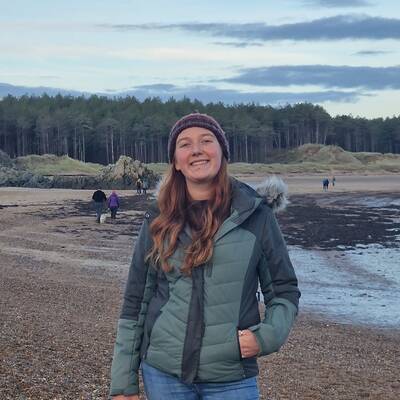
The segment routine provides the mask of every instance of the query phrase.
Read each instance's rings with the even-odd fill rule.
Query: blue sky
[[[150,95],[165,98],[186,96],[204,101],[222,101],[227,103],[250,102],[277,105],[307,101],[320,104],[332,114],[348,114],[372,117],[400,115],[400,2],[396,0],[291,0],[270,1],[264,0],[165,1],[97,0],[44,1],[0,0],[0,82],[21,86],[42,86],[90,92],[127,93],[143,98]]]

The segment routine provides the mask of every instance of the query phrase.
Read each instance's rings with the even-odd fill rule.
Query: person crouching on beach
[[[228,399],[260,399],[256,378],[258,374],[257,358],[276,352],[286,341],[298,311],[299,292],[295,273],[274,214],[267,202],[250,187],[230,177],[227,171],[229,148],[225,134],[218,122],[209,115],[194,113],[177,120],[170,133],[168,147],[170,166],[166,177],[160,189],[157,202],[146,213],[134,250],[119,321],[112,365],[110,394],[114,400],[138,400],[138,375],[141,368],[147,400]],[[266,307],[264,316],[261,321],[256,295],[259,281]]]
[[[115,190],[112,190],[112,192],[108,199],[107,203],[109,210],[110,208],[111,215],[111,219],[116,219],[117,212],[119,208],[120,205],[119,198]]]

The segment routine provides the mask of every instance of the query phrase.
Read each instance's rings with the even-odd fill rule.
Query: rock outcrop
[[[94,189],[100,188],[107,189],[132,189],[136,187],[136,181],[140,177],[142,181],[146,181],[149,188],[155,187],[160,177],[139,161],[126,156],[121,156],[116,164],[111,164],[102,168],[99,173],[91,175],[68,174],[68,170],[65,174],[56,174],[51,176],[32,173],[27,169],[16,163],[5,153],[0,150],[0,186],[16,186],[46,188]],[[43,162],[45,163],[47,159],[43,156]]]

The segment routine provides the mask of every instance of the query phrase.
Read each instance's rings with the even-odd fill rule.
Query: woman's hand
[[[129,396],[122,395],[112,396],[112,400],[139,400],[139,396],[137,395],[127,395]]]
[[[243,358],[249,358],[255,356],[259,353],[259,346],[255,336],[254,333],[249,330],[239,330],[238,333],[241,354]]]

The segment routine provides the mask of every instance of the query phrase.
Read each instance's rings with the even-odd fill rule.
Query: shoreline
[[[330,183],[328,193],[341,193],[346,192],[350,193],[363,192],[400,192],[400,174],[396,173],[380,174],[360,174],[351,173],[347,174],[335,174],[336,182],[334,188]],[[297,174],[254,174],[250,175],[242,174],[232,174],[231,176],[243,181],[252,185],[258,184],[270,176],[275,175],[281,178],[288,186],[288,195],[298,194],[324,193],[322,189],[322,179],[326,177],[330,178],[330,175],[318,174],[299,173]],[[81,198],[80,194],[75,197],[74,193],[85,192],[88,196],[94,191],[91,189],[74,189],[54,188],[50,189],[15,187],[0,187],[0,204],[4,201],[5,193],[12,191],[19,192],[44,193],[49,190],[55,193],[64,193],[67,199],[77,198]],[[128,195],[134,193],[137,189],[131,189],[127,190],[118,190],[119,193]],[[152,195],[156,190],[152,189],[147,192]],[[106,191],[111,193],[111,190]]]

